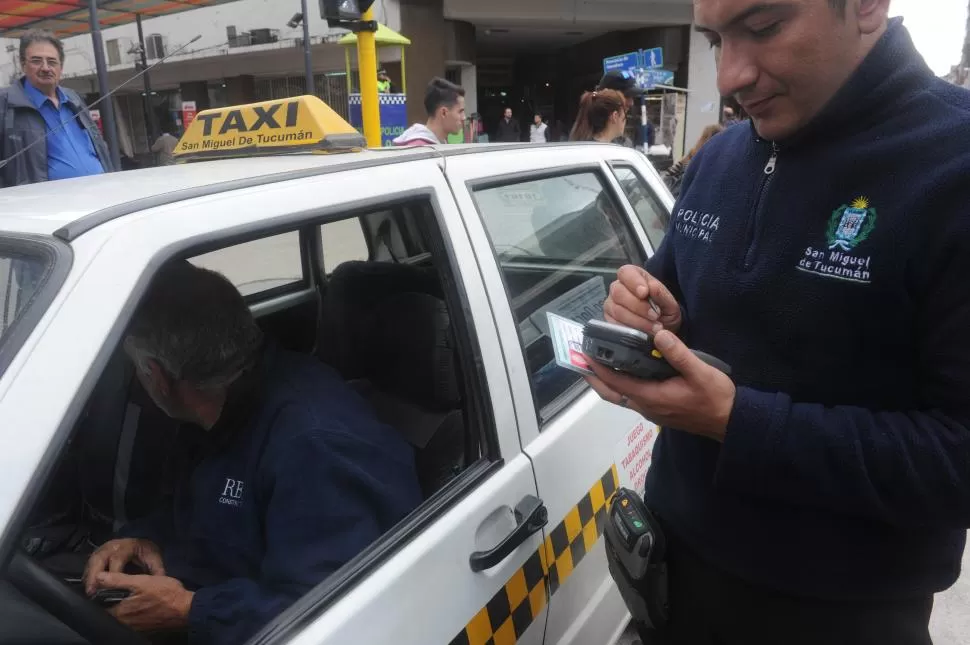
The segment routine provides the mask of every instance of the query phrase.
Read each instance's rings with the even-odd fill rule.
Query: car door
[[[540,556],[545,509],[539,497],[530,460],[522,451],[510,393],[510,385],[485,291],[463,223],[439,167],[432,160],[342,173],[325,186],[305,188],[317,194],[343,195],[348,207],[329,203],[328,212],[359,213],[362,198],[371,212],[404,199],[412,206],[426,204],[433,217],[439,245],[432,249],[436,264],[448,266],[453,290],[448,309],[463,312],[454,332],[462,335],[472,354],[462,366],[480,376],[484,446],[481,458],[444,489],[425,502],[395,535],[376,545],[336,576],[330,589],[322,588],[281,616],[253,642],[302,644],[393,643],[418,645],[460,643],[474,644],[520,642],[536,645],[542,643],[546,603]]]
[[[578,374],[556,366],[544,318],[548,310],[580,322],[602,316],[602,303],[619,267],[628,263],[642,263],[652,252],[647,236],[610,167],[600,159],[601,149],[579,148],[508,152],[449,160],[448,173],[462,211],[479,216],[468,224],[475,246],[494,250],[479,257],[508,364],[522,442],[535,467],[540,492],[550,512],[545,544],[551,600],[545,642],[559,645],[614,642],[630,618],[607,570],[601,536],[607,500],[619,485],[642,487],[657,429],[635,413],[603,402]],[[640,163],[632,153],[622,158],[633,166]]]
[[[5,374],[6,397],[0,399],[0,417],[54,436],[53,428],[64,425],[55,442],[65,438],[72,422],[63,408],[72,397],[83,404],[82,380],[96,381],[99,361],[119,340],[132,305],[144,289],[151,273],[177,250],[192,255],[197,245],[213,246],[311,228],[390,204],[405,202],[428,209],[436,262],[448,268],[447,299],[463,347],[463,366],[475,388],[474,428],[481,431],[481,457],[388,533],[265,627],[251,642],[344,645],[348,643],[390,643],[415,645],[488,642],[541,644],[547,608],[540,551],[545,510],[539,499],[532,464],[521,448],[505,362],[482,279],[457,209],[437,162],[426,158],[402,163],[383,163],[346,171],[296,175],[292,180],[213,194],[157,207],[151,213],[112,223],[78,240],[76,248],[98,253],[63,296],[58,311],[32,339],[32,361],[23,364],[16,378]],[[38,408],[36,395],[46,381],[61,398]],[[51,376],[50,364],[71,365]],[[94,316],[88,309],[93,301],[104,305]]]

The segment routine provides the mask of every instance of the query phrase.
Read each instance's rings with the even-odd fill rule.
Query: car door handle
[[[470,567],[473,572],[479,572],[496,566],[531,536],[544,527],[548,521],[548,514],[543,502],[533,495],[528,495],[519,502],[514,511],[517,523],[515,529],[491,550],[473,552],[470,557]]]

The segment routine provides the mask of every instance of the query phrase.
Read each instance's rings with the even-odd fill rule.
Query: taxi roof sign
[[[177,159],[222,158],[304,151],[330,152],[356,150],[366,147],[366,140],[358,131],[318,97],[308,95],[257,103],[205,110],[198,113],[172,152]]]

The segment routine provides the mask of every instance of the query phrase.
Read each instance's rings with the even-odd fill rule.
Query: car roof
[[[122,205],[162,196],[176,196],[183,192],[187,199],[192,191],[223,185],[229,190],[237,183],[258,179],[270,183],[296,177],[363,165],[386,163],[435,156],[430,147],[373,150],[336,154],[311,154],[307,153],[213,160],[141,169],[11,187],[0,189],[0,232],[25,233],[47,235],[93,214]]]
[[[0,189],[0,233],[54,235],[69,241],[107,221],[159,205],[250,186],[268,184],[343,170],[430,158],[557,146],[608,146],[594,143],[495,144],[458,144],[372,149],[336,154],[301,153],[221,159],[141,169],[11,187]]]

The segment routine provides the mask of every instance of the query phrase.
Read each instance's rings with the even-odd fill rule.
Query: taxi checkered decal
[[[378,94],[379,104],[384,105],[406,105],[406,95],[402,94]],[[348,104],[353,105],[361,105],[361,98],[360,94],[353,94],[348,97]]]
[[[452,641],[450,645],[511,645],[517,641],[545,607],[549,599],[562,586],[582,560],[593,548],[601,535],[607,518],[607,502],[618,486],[617,468],[614,464],[592,487],[555,528],[548,532],[544,542]]]

